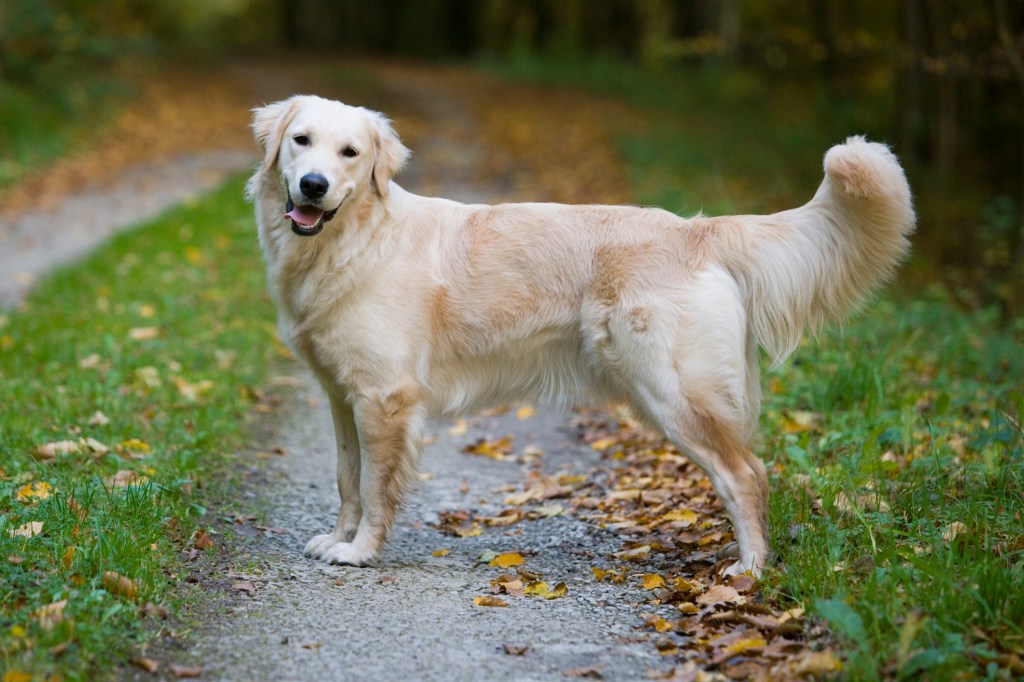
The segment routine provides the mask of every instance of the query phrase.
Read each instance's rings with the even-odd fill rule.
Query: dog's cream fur
[[[409,155],[387,120],[378,113],[311,96],[298,96],[255,110],[253,128],[266,156],[248,184],[284,339],[312,369],[329,397],[336,431],[341,508],[333,532],[311,538],[305,553],[330,562],[365,566],[378,556],[418,459],[425,419],[517,399],[569,402],[588,396],[624,401],[706,471],[733,521],[740,557],[726,572],[760,571],[768,555],[766,517],[768,486],[765,467],[748,447],[759,414],[759,345],[778,364],[826,319],[841,316],[890,275],[907,250],[915,219],[908,185],[898,161],[885,146],[854,137],[825,154],[825,179],[806,205],[772,215],[685,219],[656,208],[540,204],[471,205],[410,194],[391,181]],[[338,212],[316,237],[295,234],[285,212],[286,196],[301,197],[300,179],[309,172],[324,176],[331,186],[314,207]]]

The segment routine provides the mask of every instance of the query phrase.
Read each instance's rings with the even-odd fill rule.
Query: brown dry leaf
[[[137,486],[143,484],[149,478],[141,475],[132,470],[123,469],[117,471],[113,477],[105,479],[106,484],[113,488],[122,488],[130,486]]]
[[[215,388],[215,384],[210,380],[203,380],[193,383],[181,377],[176,377],[174,380],[175,385],[181,396],[187,401],[191,403],[197,402],[208,395]]]
[[[196,678],[201,677],[204,671],[204,668],[199,666],[185,666],[174,664],[170,664],[167,669],[170,674],[179,678]]]
[[[457,419],[453,426],[448,429],[448,434],[455,437],[459,437],[465,434],[468,430],[468,422],[464,419]]]
[[[144,656],[137,656],[130,659],[131,664],[149,673],[154,674],[159,670],[160,665],[158,661]]]
[[[508,568],[521,565],[525,563],[525,560],[521,554],[517,553],[505,553],[497,556],[488,563],[491,566],[502,568]]]
[[[231,584],[231,589],[242,592],[244,592],[251,596],[255,594],[258,590],[257,586],[252,581],[239,581]]]
[[[741,604],[745,602],[745,598],[741,596],[735,588],[725,585],[719,584],[713,586],[706,592],[696,598],[696,602],[700,605],[706,607],[721,604]]]
[[[54,459],[58,456],[76,454],[81,451],[81,446],[78,441],[67,440],[44,443],[36,448],[35,454],[38,459],[46,460],[50,460]]]
[[[473,599],[473,604],[477,606],[494,607],[507,607],[508,603],[494,596],[479,596]]]
[[[205,529],[198,529],[195,535],[193,544],[196,549],[205,550],[212,548],[214,546],[214,542]]]
[[[112,594],[132,600],[138,598],[139,588],[138,582],[114,571],[107,571],[103,573],[102,582],[105,589]]]
[[[530,645],[519,646],[503,643],[502,647],[505,653],[512,656],[524,656],[530,648]]]
[[[563,671],[563,675],[567,677],[571,677],[595,679],[603,679],[602,670],[602,666],[589,666],[585,667],[575,668]]]

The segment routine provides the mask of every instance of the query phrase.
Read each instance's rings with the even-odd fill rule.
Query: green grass
[[[1024,647],[1024,433],[1019,425],[1024,411],[1024,323],[1009,331],[998,329],[989,315],[959,313],[947,301],[921,298],[875,301],[868,313],[814,343],[805,344],[791,364],[769,374],[763,421],[766,457],[773,471],[771,514],[774,547],[780,551],[779,567],[768,583],[779,598],[795,600],[826,618],[845,645],[849,678],[1008,679],[1005,656]]]
[[[267,370],[275,336],[250,209],[243,201],[240,179],[195,203],[178,208],[152,223],[117,237],[81,265],[57,273],[35,290],[24,310],[0,317],[0,499],[0,667],[11,673],[24,672],[43,679],[58,672],[65,680],[96,679],[146,634],[143,606],[148,602],[176,608],[180,551],[193,547],[211,492],[228,479],[227,463],[241,446],[249,407]],[[110,450],[104,454],[86,450],[44,461],[34,453],[45,443],[91,438]],[[41,521],[42,531],[30,537],[14,532]],[[114,572],[131,582],[103,581],[106,572]]]
[[[867,312],[807,343],[783,368],[766,373],[761,451],[773,472],[771,505],[772,545],[780,553],[777,569],[766,578],[766,595],[786,603],[795,603],[824,618],[841,642],[848,679],[1010,679],[1011,654],[1024,648],[1024,319],[999,326],[994,311],[962,312],[939,287],[901,293],[897,285],[889,296],[868,306]],[[870,133],[870,112],[776,84],[752,81],[741,73],[691,68],[659,73],[645,72],[612,60],[562,61],[527,56],[486,66],[507,77],[595,91],[634,104],[640,124],[620,133],[617,142],[628,167],[637,203],[658,205],[685,214],[754,213],[788,208],[808,200],[820,181],[823,151],[852,133]],[[925,264],[914,264],[916,280],[929,280]]]

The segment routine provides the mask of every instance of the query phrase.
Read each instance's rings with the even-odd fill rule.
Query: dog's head
[[[255,109],[252,124],[254,135],[264,151],[264,159],[256,176],[270,177],[278,173],[285,190],[285,204],[282,208],[296,235],[309,236],[317,235],[339,210],[370,191],[383,198],[387,196],[390,179],[405,164],[410,152],[401,142],[388,119],[376,112],[313,96],[295,96],[288,99]]]

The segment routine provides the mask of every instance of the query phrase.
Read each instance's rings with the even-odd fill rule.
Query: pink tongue
[[[308,206],[297,206],[286,214],[286,216],[299,224],[307,227],[316,225],[322,219],[324,212]]]

